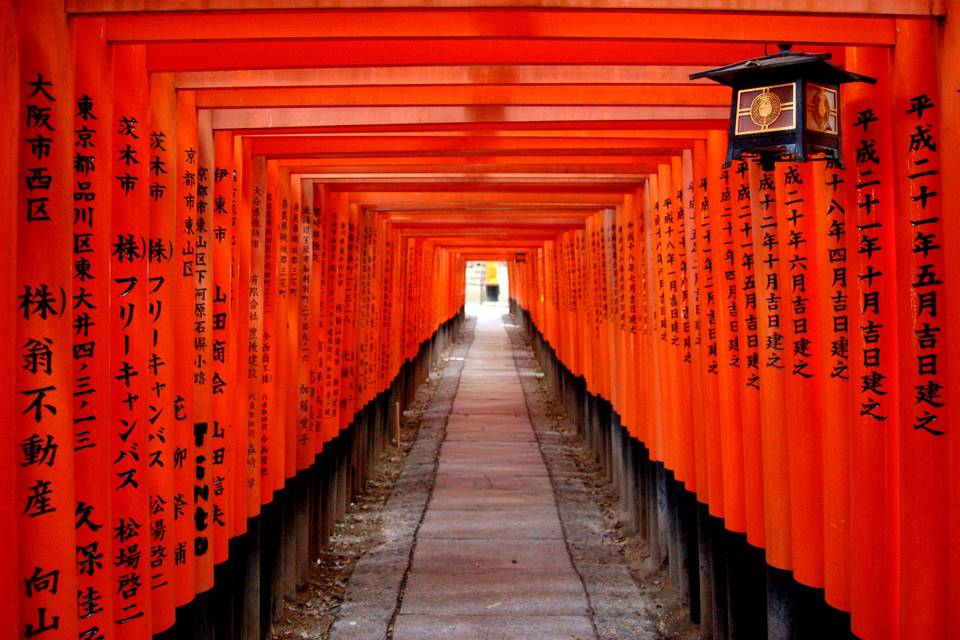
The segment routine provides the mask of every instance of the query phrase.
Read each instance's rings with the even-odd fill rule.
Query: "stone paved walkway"
[[[394,492],[384,509],[387,542],[360,559],[350,580],[345,601],[330,634],[331,640],[434,640],[601,640],[654,638],[643,601],[606,530],[603,519],[573,467],[572,457],[562,447],[544,406],[529,350],[522,343],[516,328],[505,328],[501,315],[480,313],[471,344],[468,338],[452,355]]]
[[[541,638],[554,640],[595,637],[583,584],[573,566],[565,542],[550,479],[529,420],[524,394],[512,355],[511,342],[498,317],[480,316],[473,345],[462,371],[459,388],[448,421],[431,498],[419,533],[393,635],[395,640],[425,640],[435,638]]]

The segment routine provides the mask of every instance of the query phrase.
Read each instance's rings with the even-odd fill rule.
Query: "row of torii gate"
[[[5,342],[2,466],[10,479],[0,490],[5,519],[0,545],[15,552],[0,585],[4,625],[19,638],[143,638],[172,628],[177,608],[214,586],[214,570],[253,518],[387,390],[425,342],[461,312],[467,260],[507,260],[513,297],[570,372],[612,404],[626,427],[715,517],[765,551],[767,563],[824,592],[827,604],[852,614],[852,631],[865,638],[945,638],[960,635],[960,442],[954,434],[960,356],[949,318],[960,318],[960,300],[948,285],[958,275],[960,160],[960,19],[946,0],[683,0],[399,3],[356,0],[12,0],[0,3],[2,115],[0,188]],[[782,163],[769,173],[753,163],[722,169],[731,90],[688,76],[703,69],[761,55],[785,41],[880,82],[844,89],[844,166]]]

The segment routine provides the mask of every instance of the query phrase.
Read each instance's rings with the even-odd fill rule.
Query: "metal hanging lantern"
[[[765,170],[772,170],[775,160],[806,161],[811,154],[822,154],[826,158],[841,162],[840,84],[851,82],[876,83],[876,79],[844,70],[829,63],[830,54],[794,53],[789,44],[781,44],[778,53],[692,74],[689,79],[708,78],[733,88],[728,152],[725,166],[745,155],[759,156]]]

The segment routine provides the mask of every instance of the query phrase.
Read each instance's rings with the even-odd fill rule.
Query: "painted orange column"
[[[359,262],[357,258],[359,252],[358,223],[359,214],[357,205],[351,204],[345,211],[346,237],[344,247],[345,266],[344,277],[344,297],[340,323],[342,330],[342,339],[340,357],[342,376],[340,383],[340,430],[346,429],[352,421],[356,408],[355,384],[357,372],[357,348],[356,344],[357,334],[356,316],[358,297],[358,284]],[[417,307],[422,310],[422,306]]]
[[[604,326],[606,354],[605,367],[605,397],[616,411],[619,403],[617,365],[622,354],[617,348],[616,339],[617,291],[617,272],[615,246],[615,208],[608,208],[604,213],[604,259],[602,265],[606,294],[604,304]],[[551,325],[555,299],[553,293],[552,266],[553,258],[552,243],[546,241],[545,246],[550,246],[551,276],[550,286],[551,308]]]
[[[765,539],[762,431],[760,421],[760,393],[759,324],[753,219],[753,191],[751,187],[749,166],[745,163],[738,163],[730,170],[735,184],[736,202],[733,206],[733,248],[736,277],[736,300],[739,323],[738,341],[740,349],[739,387],[740,391],[740,421],[743,457],[744,530],[750,543],[762,548]]]
[[[297,253],[294,243],[299,241],[299,234],[294,233],[294,200],[291,188],[289,173],[283,168],[279,174],[277,182],[279,213],[277,232],[277,343],[276,353],[277,361],[276,379],[277,407],[277,421],[283,434],[283,457],[282,470],[277,489],[283,489],[285,480],[297,472],[297,434],[296,339],[297,303],[295,299],[295,289],[290,285],[298,272],[294,265]]]
[[[193,418],[194,345],[194,325],[193,312],[195,289],[194,279],[196,246],[195,216],[197,192],[197,125],[194,92],[182,91],[177,93],[176,135],[175,139],[176,167],[176,226],[175,259],[177,280],[175,290],[175,305],[178,310],[191,310],[175,314],[174,344],[176,360],[174,366],[174,455],[172,463],[174,471],[173,530],[171,549],[173,560],[175,604],[181,606],[191,601],[196,593],[196,583],[194,566],[196,529],[194,525],[192,504],[195,480],[195,457],[196,453]]]
[[[897,477],[898,424],[897,407],[897,286],[895,252],[895,211],[892,181],[893,153],[891,134],[890,74],[888,52],[862,48],[849,48],[846,55],[849,69],[878,78],[877,86],[856,83],[844,89],[844,152],[853,174],[851,197],[856,204],[854,220],[856,232],[848,239],[851,247],[851,282],[857,282],[850,303],[857,310],[850,341],[855,420],[851,429],[851,600],[852,630],[858,635],[879,639],[897,637],[899,613],[896,549],[899,535]]]
[[[211,273],[208,304],[211,318],[208,344],[211,375],[210,384],[212,423],[211,432],[210,485],[212,508],[211,517],[214,542],[214,562],[219,564],[227,559],[233,521],[234,465],[236,461],[237,426],[234,420],[234,405],[237,399],[235,385],[237,379],[234,355],[236,350],[233,268],[234,232],[234,184],[233,139],[229,131],[215,131],[213,143],[213,160],[208,178],[211,195],[209,202]]]
[[[960,143],[960,80],[957,76],[957,70],[960,65],[960,12],[951,11],[942,23],[938,46],[938,68],[940,79],[941,111],[940,115],[941,143],[946,149],[956,149]],[[952,541],[960,540],[960,438],[951,438],[946,445],[949,451],[948,502],[948,535]],[[948,567],[948,591],[946,633],[948,637],[960,635],[960,545],[950,544],[947,549]],[[945,254],[945,280],[956,283],[960,277],[960,252],[954,249],[960,247],[960,216],[944,216],[943,227]],[[960,340],[945,341],[947,360],[947,387],[956,390],[960,384]],[[960,180],[960,154],[944,152],[941,156],[942,181],[944,185],[956,185]],[[945,310],[947,318],[954,319],[960,318],[960,296],[948,290],[945,296]],[[943,193],[943,211],[960,211],[960,196],[955,189],[945,189]],[[947,405],[948,419],[952,425],[960,423],[960,403],[953,401]]]
[[[215,293],[213,239],[213,189],[214,152],[210,111],[197,111],[197,143],[196,198],[194,214],[193,296],[193,404],[192,411],[194,456],[191,467],[193,474],[193,487],[190,510],[196,530],[194,540],[195,572],[197,593],[203,593],[213,587],[215,550],[215,511],[212,479],[216,462],[213,456],[215,441],[219,441],[213,410],[212,328],[213,304]]]
[[[245,168],[243,140],[241,136],[232,134],[230,140],[233,165],[230,200],[232,237],[231,258],[231,303],[229,312],[234,320],[227,335],[234,348],[226,354],[227,369],[233,372],[232,399],[233,448],[230,529],[231,538],[247,533],[248,506],[249,502],[248,476],[252,442],[249,436],[247,405],[249,389],[248,382],[249,352],[249,276],[244,271],[244,251],[249,242],[250,200],[245,181]],[[244,227],[247,232],[242,234]]]
[[[658,167],[657,175],[651,174],[648,182],[650,196],[645,205],[645,224],[647,228],[649,289],[650,303],[650,341],[652,357],[650,362],[651,382],[651,418],[649,427],[647,444],[652,460],[663,462],[665,455],[665,410],[663,376],[666,357],[666,303],[663,270],[663,257],[664,233],[662,224],[660,206],[662,182],[667,182],[665,167]]]
[[[325,251],[324,266],[324,322],[326,323],[325,340],[323,348],[323,422],[324,442],[328,442],[338,434],[339,428],[337,416],[338,392],[337,344],[340,340],[339,329],[336,322],[336,310],[342,303],[340,265],[338,258],[341,253],[340,244],[339,220],[340,194],[329,193],[324,201],[322,214]]]
[[[324,382],[324,349],[326,329],[325,304],[325,287],[328,279],[325,270],[328,240],[324,224],[325,190],[322,184],[315,182],[311,188],[312,216],[312,267],[311,290],[311,327],[312,337],[310,342],[312,379],[311,406],[311,421],[316,454],[321,453],[325,442],[323,431],[323,419],[325,387]]]
[[[19,553],[12,572],[17,576],[20,610],[17,637],[30,637],[40,634],[59,640],[78,637],[74,538],[75,520],[73,433],[71,334],[71,213],[72,173],[73,77],[67,27],[60,4],[51,0],[20,7],[20,35],[19,104],[14,122],[18,123],[19,161],[15,170],[19,186],[16,198],[16,281],[13,299],[8,301],[16,310],[15,338],[17,370],[13,380],[15,421],[9,428],[16,433],[17,450],[15,473],[17,519],[8,525],[18,527]]]
[[[694,478],[698,501],[706,503],[709,491],[707,439],[707,421],[714,417],[705,398],[712,390],[714,402],[716,388],[710,384],[714,381],[706,371],[711,355],[706,351],[710,338],[706,326],[704,310],[707,290],[703,287],[707,276],[703,271],[700,216],[700,204],[704,197],[705,163],[705,143],[699,140],[699,149],[695,148],[689,155],[689,176],[684,185],[684,224],[687,294],[686,309],[688,320],[691,361],[690,366],[690,387],[689,400],[693,437]]]
[[[673,160],[672,184],[673,208],[673,232],[675,263],[675,292],[671,292],[677,299],[676,306],[678,375],[675,389],[677,408],[679,416],[678,447],[678,457],[677,468],[682,472],[677,478],[682,481],[688,491],[696,491],[695,460],[695,441],[692,412],[692,347],[690,333],[690,316],[688,311],[689,287],[686,245],[688,212],[690,195],[689,188],[692,177],[692,153],[686,149],[681,156],[675,156]]]
[[[707,311],[712,314],[714,353],[716,385],[716,419],[707,422],[706,438],[709,493],[706,498],[710,515],[722,517],[724,512],[724,493],[721,420],[726,416],[738,397],[735,392],[735,375],[729,364],[729,327],[728,312],[730,283],[728,279],[729,265],[723,264],[726,257],[724,241],[728,240],[731,229],[723,205],[725,186],[721,167],[726,147],[723,131],[710,131],[707,138],[705,164],[706,185],[703,218],[705,234],[702,252],[704,256],[704,272],[710,274]]]
[[[899,563],[900,633],[903,638],[927,638],[946,637],[948,578],[947,551],[951,544],[944,510],[949,503],[949,450],[944,438],[952,433],[946,406],[951,391],[947,377],[948,363],[946,345],[955,337],[943,302],[950,281],[946,279],[943,218],[950,213],[943,206],[943,192],[954,186],[941,181],[941,159],[944,149],[940,123],[942,110],[937,70],[937,22],[925,19],[897,20],[897,43],[893,55],[891,107],[892,111],[896,254],[897,258],[898,325],[900,412],[899,469],[900,519]]]
[[[822,286],[812,265],[814,230],[814,179],[810,162],[802,164],[778,163],[776,169],[777,229],[779,249],[780,311],[784,348],[783,358],[785,369],[785,413],[788,447],[793,570],[795,579],[802,584],[819,588],[823,587],[823,469],[822,428],[820,417],[819,343],[823,340],[820,315],[815,304]]]
[[[579,249],[580,253],[580,273],[585,285],[581,291],[583,303],[583,313],[579,325],[584,340],[578,345],[583,359],[583,367],[582,374],[588,391],[593,392],[593,361],[595,350],[595,338],[594,327],[596,311],[594,298],[595,282],[591,259],[591,253],[594,235],[594,215],[585,221]],[[531,286],[534,292],[534,299],[531,304],[531,312],[536,320],[540,294],[537,285],[537,271],[539,264],[539,250],[532,253],[533,260],[531,264]]]
[[[720,344],[719,353],[720,426],[718,455],[722,474],[722,503],[711,506],[711,514],[728,519],[742,512],[743,498],[742,475],[742,437],[740,431],[740,374],[741,360],[739,335],[740,319],[737,305],[736,256],[734,251],[736,222],[733,202],[736,192],[732,169],[724,169],[719,164],[710,166],[716,186],[716,198],[711,198],[711,215],[715,217],[711,225],[711,231],[714,239],[713,252],[718,288],[717,297]]]
[[[781,250],[778,239],[777,201],[778,197],[774,173],[762,171],[758,163],[750,163],[750,176],[755,267],[758,310],[760,384],[760,416],[764,485],[765,543],[767,563],[776,568],[787,570],[792,568],[792,540],[789,472],[789,449],[784,402],[785,390],[785,340],[783,330],[783,288],[779,273]]]
[[[820,343],[817,347],[820,354],[818,372],[822,400],[819,406],[823,437],[823,481],[824,589],[827,602],[838,609],[849,611],[850,603],[849,543],[850,523],[850,428],[853,410],[850,371],[850,321],[854,311],[851,305],[848,286],[850,281],[848,238],[856,232],[850,228],[849,219],[853,214],[848,186],[852,174],[846,169],[842,169],[835,163],[814,163],[813,168],[814,255],[813,264],[821,287],[815,300],[822,321]]]
[[[635,436],[649,449],[648,427],[653,423],[650,418],[652,405],[650,398],[651,355],[650,350],[651,328],[651,307],[649,287],[650,283],[648,230],[645,212],[645,204],[649,196],[649,185],[645,184],[643,188],[633,192],[634,204],[631,214],[634,239],[634,258],[637,290],[636,295],[636,315],[633,338],[637,357],[634,363],[635,375],[634,387],[630,392],[636,395],[637,413],[637,425],[635,425]]]
[[[578,322],[582,311],[583,301],[581,287],[583,281],[579,278],[578,267],[577,238],[575,232],[568,232],[564,234],[566,243],[566,266],[565,281],[567,289],[566,299],[568,304],[565,320],[566,333],[565,350],[571,372],[575,375],[581,375],[581,353],[577,346],[580,335]],[[529,251],[525,255],[525,261],[518,270],[522,279],[523,305],[529,305],[529,298],[527,293],[529,262]]]
[[[275,485],[276,490],[282,490],[286,479],[295,474],[297,446],[296,431],[296,377],[294,367],[296,358],[294,337],[291,333],[292,325],[296,320],[294,294],[290,286],[295,270],[293,265],[295,252],[293,245],[293,201],[291,197],[289,175],[286,170],[279,170],[277,180],[277,198],[276,203],[278,215],[276,231],[277,262],[276,335],[274,355],[276,359],[275,380],[275,414],[278,431],[282,438],[282,461],[280,465],[280,474]]]
[[[236,346],[234,350],[235,368],[233,391],[234,424],[236,429],[234,461],[234,500],[233,535],[241,535],[247,531],[247,518],[255,515],[254,505],[258,510],[259,504],[252,504],[251,495],[260,493],[251,486],[256,480],[256,445],[258,436],[251,433],[256,425],[251,415],[251,369],[254,369],[255,351],[252,347],[251,318],[260,312],[251,294],[251,247],[253,239],[252,218],[252,163],[246,152],[248,148],[241,136],[233,135],[233,154],[236,174],[235,178],[236,204],[233,256],[235,305],[232,311],[235,315]]]
[[[0,116],[3,122],[16,123],[21,116],[20,93],[20,57],[19,6],[16,2],[0,3],[0,92],[7,98],[0,103]],[[6,300],[14,300],[16,295],[17,257],[17,228],[20,215],[0,215],[0,235],[8,240],[0,250],[0,291]],[[10,524],[0,530],[0,547],[17,550],[17,558],[20,552],[17,521],[19,513],[17,481],[7,481],[0,486],[0,519]],[[0,580],[0,616],[16,633],[20,633],[19,569],[4,572]],[[0,378],[5,394],[0,404],[0,423],[15,426],[17,418],[15,390],[16,363],[14,358],[8,356],[0,367]],[[16,348],[16,316],[14,306],[7,303],[0,314],[0,346],[4,353],[14,354]],[[19,125],[0,128],[0,155],[9,167],[17,166],[19,158]],[[9,427],[0,432],[0,454],[6,462],[2,469],[12,478],[18,443],[16,428]],[[14,171],[0,172],[0,200],[13,210],[12,203],[18,202],[19,173]],[[13,559],[11,566],[18,567],[17,560]]]
[[[269,504],[273,499],[273,492],[283,483],[282,472],[283,456],[281,427],[278,423],[276,407],[277,337],[277,232],[279,225],[279,205],[277,192],[278,168],[275,161],[267,160],[265,174],[263,227],[262,316],[260,372],[261,376],[259,411],[260,417],[261,487],[261,504]]]
[[[114,48],[113,83],[114,101],[111,175],[115,178],[112,187],[110,284],[111,336],[110,348],[111,448],[111,470],[114,481],[111,519],[115,598],[114,603],[115,637],[135,639],[148,636],[151,631],[150,568],[143,556],[150,544],[148,456],[149,429],[148,369],[150,324],[148,265],[149,217],[149,92],[144,46],[119,46]]]
[[[391,364],[390,344],[393,340],[390,326],[394,312],[393,286],[394,268],[394,258],[388,222],[379,217],[375,222],[381,256],[380,260],[381,264],[379,287],[380,297],[377,322],[380,329],[380,341],[378,375],[378,380],[381,387],[386,388],[391,382],[393,375]]]
[[[663,283],[661,293],[663,314],[661,318],[660,330],[664,356],[661,368],[662,387],[664,395],[664,464],[681,483],[685,480],[686,469],[683,458],[685,438],[685,414],[681,409],[681,379],[683,375],[680,305],[680,242],[682,235],[677,232],[677,213],[682,203],[676,201],[681,178],[679,158],[672,158],[670,165],[663,165],[659,176],[661,251],[661,268]]]
[[[111,496],[114,486],[110,445],[112,429],[109,395],[112,382],[109,354],[111,313],[110,309],[111,199],[113,178],[110,172],[112,124],[112,51],[105,39],[105,22],[99,19],[76,21],[72,25],[76,66],[76,82],[73,139],[74,158],[73,253],[74,299],[82,302],[73,309],[74,411],[74,431],[76,514],[84,514],[83,524],[76,527],[76,560],[80,600],[90,606],[81,606],[78,612],[81,616],[80,632],[104,633],[112,637],[114,587],[112,563],[101,561],[111,555]]]
[[[634,392],[637,356],[634,339],[634,326],[636,310],[637,279],[635,255],[635,203],[633,194],[626,194],[623,205],[618,208],[618,242],[617,259],[620,265],[620,296],[619,325],[620,341],[619,358],[621,382],[620,395],[623,408],[623,423],[629,434],[635,437],[637,421],[637,398]],[[564,332],[563,313],[565,306],[565,297],[561,289],[558,314],[558,330],[561,340]],[[558,241],[558,278],[562,283],[564,278],[563,261],[563,245]]]
[[[295,285],[299,288],[299,301],[297,331],[297,343],[298,371],[297,394],[298,408],[297,465],[298,469],[305,469],[313,463],[317,447],[314,437],[314,426],[311,420],[311,403],[315,375],[312,350],[313,340],[312,324],[316,305],[312,299],[314,271],[315,264],[313,254],[314,196],[313,182],[303,181],[301,194],[300,213],[300,229],[301,245],[299,282]]]
[[[262,409],[263,359],[263,342],[265,307],[265,277],[264,266],[266,235],[266,161],[262,156],[252,157],[248,156],[247,143],[244,143],[244,193],[248,194],[250,218],[250,242],[241,244],[241,273],[248,284],[249,310],[246,316],[247,340],[246,344],[247,354],[247,468],[249,476],[247,482],[248,514],[258,515],[264,502],[266,478],[268,471],[264,441]],[[246,226],[242,218],[238,233],[242,233]]]
[[[175,368],[180,365],[175,350],[175,305],[179,263],[176,257],[176,206],[177,190],[176,161],[176,99],[172,74],[153,74],[150,79],[151,107],[149,138],[148,196],[149,200],[148,293],[151,329],[150,333],[149,378],[147,393],[150,431],[148,438],[150,541],[149,565],[152,591],[152,628],[154,633],[168,629],[175,621],[175,602],[173,568],[174,483],[175,389]]]

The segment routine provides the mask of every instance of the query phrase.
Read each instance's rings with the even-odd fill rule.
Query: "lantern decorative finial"
[[[733,88],[729,142],[726,166],[745,155],[758,156],[766,170],[770,170],[777,160],[806,161],[811,154],[821,154],[825,158],[841,162],[839,85],[850,82],[877,82],[874,78],[846,71],[829,63],[830,55],[792,52],[792,43],[780,43],[778,53],[692,74],[689,79],[708,78]]]

